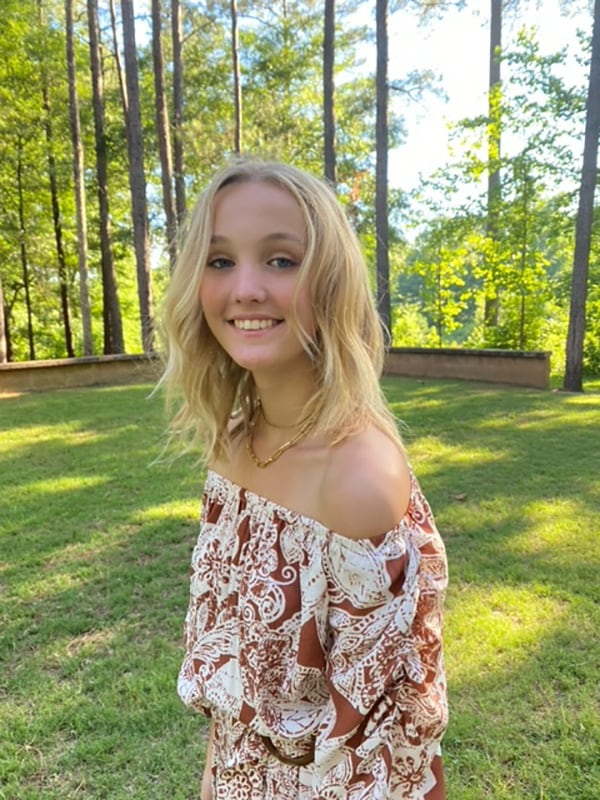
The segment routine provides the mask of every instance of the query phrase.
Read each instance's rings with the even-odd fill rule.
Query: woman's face
[[[217,193],[214,204],[212,236],[206,265],[200,287],[200,300],[204,316],[211,332],[220,345],[237,364],[255,374],[277,371],[293,372],[294,368],[305,367],[308,357],[292,325],[293,303],[300,267],[306,251],[306,230],[301,209],[293,196],[283,188],[268,182],[248,181],[228,185]],[[308,287],[302,287],[297,299],[296,310],[298,324],[311,335],[315,329]]]

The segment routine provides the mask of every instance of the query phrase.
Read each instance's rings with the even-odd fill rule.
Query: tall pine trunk
[[[586,122],[583,160],[576,227],[575,249],[572,276],[570,313],[566,352],[566,363],[564,383],[564,390],[582,392],[584,339],[585,335],[587,290],[594,210],[594,197],[597,178],[598,150],[598,142],[600,134],[600,0],[595,0],[591,58],[586,113]]]
[[[88,22],[90,46],[90,63],[92,80],[96,167],[98,191],[102,281],[103,295],[104,354],[124,353],[122,323],[111,243],[110,222],[110,210],[108,194],[108,165],[105,126],[103,76],[100,43],[97,0],[87,0]]]
[[[77,234],[78,271],[79,275],[79,302],[82,326],[83,354],[87,356],[93,354],[92,328],[88,278],[88,255],[87,222],[84,175],[84,156],[79,109],[74,52],[73,29],[73,13],[72,0],[65,0],[66,40],[66,52],[69,95],[69,104],[70,124],[73,159],[73,171]]]
[[[8,360],[8,345],[6,331],[7,333],[7,318],[5,314],[5,304],[1,273],[0,276],[0,363],[6,363]]]
[[[387,27],[388,7],[387,0],[376,0],[376,43],[377,55],[376,78],[376,170],[375,193],[376,241],[376,269],[377,303],[380,319],[388,340],[391,327],[391,307],[389,277],[389,255],[388,244],[389,236],[388,213],[388,31]]]
[[[335,111],[335,87],[334,83],[335,61],[335,0],[325,0],[325,9],[323,47],[323,119],[324,141],[324,175],[334,187],[337,181],[336,170],[336,134]]]
[[[174,174],[178,230],[183,223],[186,210],[186,196],[184,172],[183,123],[183,78],[181,5],[179,0],[171,0],[171,19],[173,66],[173,135]]]
[[[230,0],[231,30],[232,63],[234,90],[235,127],[234,138],[234,152],[239,155],[242,149],[242,98],[239,51],[238,14],[236,0]]]
[[[488,104],[488,173],[486,230],[488,238],[497,241],[499,224],[498,219],[501,196],[501,175],[500,168],[501,146],[501,59],[502,23],[502,10],[503,0],[491,0],[489,71]],[[488,264],[488,268],[485,288],[484,327],[486,332],[498,326],[499,310],[499,303],[497,281],[497,267],[494,254],[492,264]]]
[[[175,203],[173,188],[173,171],[169,120],[164,77],[164,65],[162,43],[162,33],[161,4],[160,0],[152,0],[152,44],[154,75],[155,99],[155,112],[161,168],[161,174],[163,209],[165,214],[167,244],[171,271],[174,267],[177,254],[177,223]]]
[[[17,141],[17,172],[16,176],[17,186],[19,233],[19,244],[22,280],[25,297],[27,325],[28,351],[29,360],[36,359],[33,325],[33,316],[31,294],[30,275],[26,236],[23,176],[23,138],[19,135]]]
[[[128,124],[128,117],[129,109],[127,89],[121,59],[119,45],[119,39],[117,27],[117,23],[114,0],[109,0],[109,8],[111,24],[111,29],[113,40],[113,54],[124,116],[126,127]]]
[[[144,152],[138,74],[133,0],[121,0],[126,81],[129,110],[126,129],[129,159],[129,175],[134,245],[135,254],[143,352],[153,351],[154,321],[150,264],[150,247],[149,226],[147,214],[146,187],[144,164]]]
[[[66,353],[69,358],[75,357],[73,345],[70,304],[68,286],[68,273],[64,248],[55,155],[53,130],[47,71],[44,63],[42,54],[40,58],[40,78],[42,98],[43,118],[43,125],[46,143],[46,155],[54,234],[57,262],[58,282]],[[38,0],[38,24],[43,31],[43,9],[42,0]]]

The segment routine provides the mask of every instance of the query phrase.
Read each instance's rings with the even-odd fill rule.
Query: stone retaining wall
[[[549,388],[550,354],[546,352],[525,352],[494,350],[471,350],[451,348],[432,349],[412,348],[392,348],[386,358],[385,374],[407,377],[462,379],[509,384],[544,389]],[[109,355],[47,361],[19,362],[0,365],[0,395],[60,388],[100,385],[113,385],[155,382],[160,374],[161,365],[159,357],[139,355]]]
[[[385,374],[413,377],[463,379],[523,386],[544,389],[549,388],[550,376],[550,352],[494,350],[490,349],[428,348],[392,348],[386,356]]]
[[[156,357],[140,355],[109,355],[45,361],[16,362],[7,364],[0,364],[0,395],[28,391],[40,391],[50,389],[99,385],[121,385],[156,381],[160,373],[160,360]]]

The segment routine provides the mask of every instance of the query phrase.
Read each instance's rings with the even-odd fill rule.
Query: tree
[[[126,80],[124,74],[124,70],[122,64],[119,43],[119,39],[117,27],[117,20],[114,0],[109,0],[109,8],[111,25],[111,29],[113,41],[113,55],[118,82],[121,101],[124,116],[127,125],[129,106]]]
[[[594,213],[594,197],[597,178],[598,150],[598,141],[600,134],[600,0],[594,0],[594,16],[587,102],[583,160],[577,217],[572,277],[570,313],[566,350],[566,360],[564,384],[564,390],[582,392],[583,357],[586,314],[586,303],[592,230]]]
[[[24,175],[23,154],[24,144],[23,137],[19,135],[17,141],[17,166],[16,175],[18,199],[19,244],[22,274],[22,280],[25,296],[27,320],[27,333],[29,360],[35,360],[36,355],[35,350],[33,323],[33,310],[31,296],[30,268],[27,244],[27,234],[25,214],[24,189]]]
[[[0,363],[6,363],[8,359],[8,354],[6,329],[5,304],[1,273],[0,275]]]
[[[335,112],[335,84],[334,80],[335,68],[335,0],[325,0],[324,30],[323,41],[323,120],[324,142],[324,175],[332,185],[336,186],[336,135]]]
[[[44,62],[44,54],[42,49],[40,56],[40,78],[42,98],[43,118],[43,125],[46,143],[46,155],[52,214],[53,226],[58,267],[58,277],[66,354],[70,359],[75,356],[73,344],[66,258],[64,249],[62,224],[57,176],[56,158],[54,151],[54,137],[52,121],[47,68]],[[41,31],[43,27],[43,7],[42,0],[38,0],[38,20]]]
[[[66,58],[69,93],[69,111],[71,138],[73,157],[73,179],[76,214],[79,285],[79,300],[82,325],[83,355],[92,355],[93,351],[91,312],[88,279],[88,254],[87,221],[84,174],[84,151],[82,139],[77,86],[73,36],[73,9],[72,0],[65,0]]]
[[[502,10],[504,0],[491,0],[489,70],[488,103],[488,175],[487,198],[487,236],[494,241],[498,234],[498,214],[501,197],[501,179],[500,170],[501,148],[501,128],[502,124],[501,111],[502,94],[501,79]],[[484,324],[486,329],[495,327],[498,323],[498,293],[495,265],[491,265],[486,286]]]
[[[110,209],[108,189],[108,170],[107,147],[105,125],[103,75],[101,55],[97,0],[87,0],[91,76],[92,81],[97,187],[98,194],[103,302],[104,354],[124,352],[123,336],[121,315],[111,242],[110,223]]]
[[[381,323],[388,336],[391,329],[391,307],[389,277],[389,262],[388,241],[389,235],[388,212],[388,37],[387,21],[388,15],[387,0],[376,0],[376,25],[377,57],[376,80],[376,174],[375,183],[376,263],[377,305]]]
[[[174,266],[177,253],[177,222],[175,202],[173,187],[173,169],[169,117],[164,76],[164,65],[162,43],[161,5],[160,0],[152,0],[152,44],[155,99],[155,114],[161,170],[162,201],[165,215],[167,243],[171,270]]]
[[[234,139],[234,152],[239,155],[242,150],[242,96],[239,51],[238,18],[237,4],[236,0],[230,0],[231,30],[232,68],[233,73],[234,93],[235,130]]]
[[[171,0],[171,24],[173,63],[173,154],[177,223],[179,229],[183,223],[186,209],[186,190],[184,173],[185,169],[183,139],[183,105],[184,101],[183,88],[182,39],[181,6],[179,0]]]
[[[147,211],[143,137],[138,75],[133,0],[121,0],[123,34],[128,107],[126,130],[129,159],[129,174],[134,245],[136,264],[143,350],[150,353],[153,349],[154,322],[150,268],[150,246]]]

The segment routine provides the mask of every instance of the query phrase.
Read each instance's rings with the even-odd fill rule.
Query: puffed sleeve
[[[440,750],[440,742],[447,724],[447,704],[442,645],[442,610],[447,581],[446,554],[425,499],[421,498],[394,530],[374,539],[357,541],[334,535],[329,538],[324,563],[328,584],[328,625],[330,636],[327,664],[328,706],[318,733],[315,751],[315,767],[320,797],[341,797],[354,800],[420,800],[436,785],[431,763]]]

